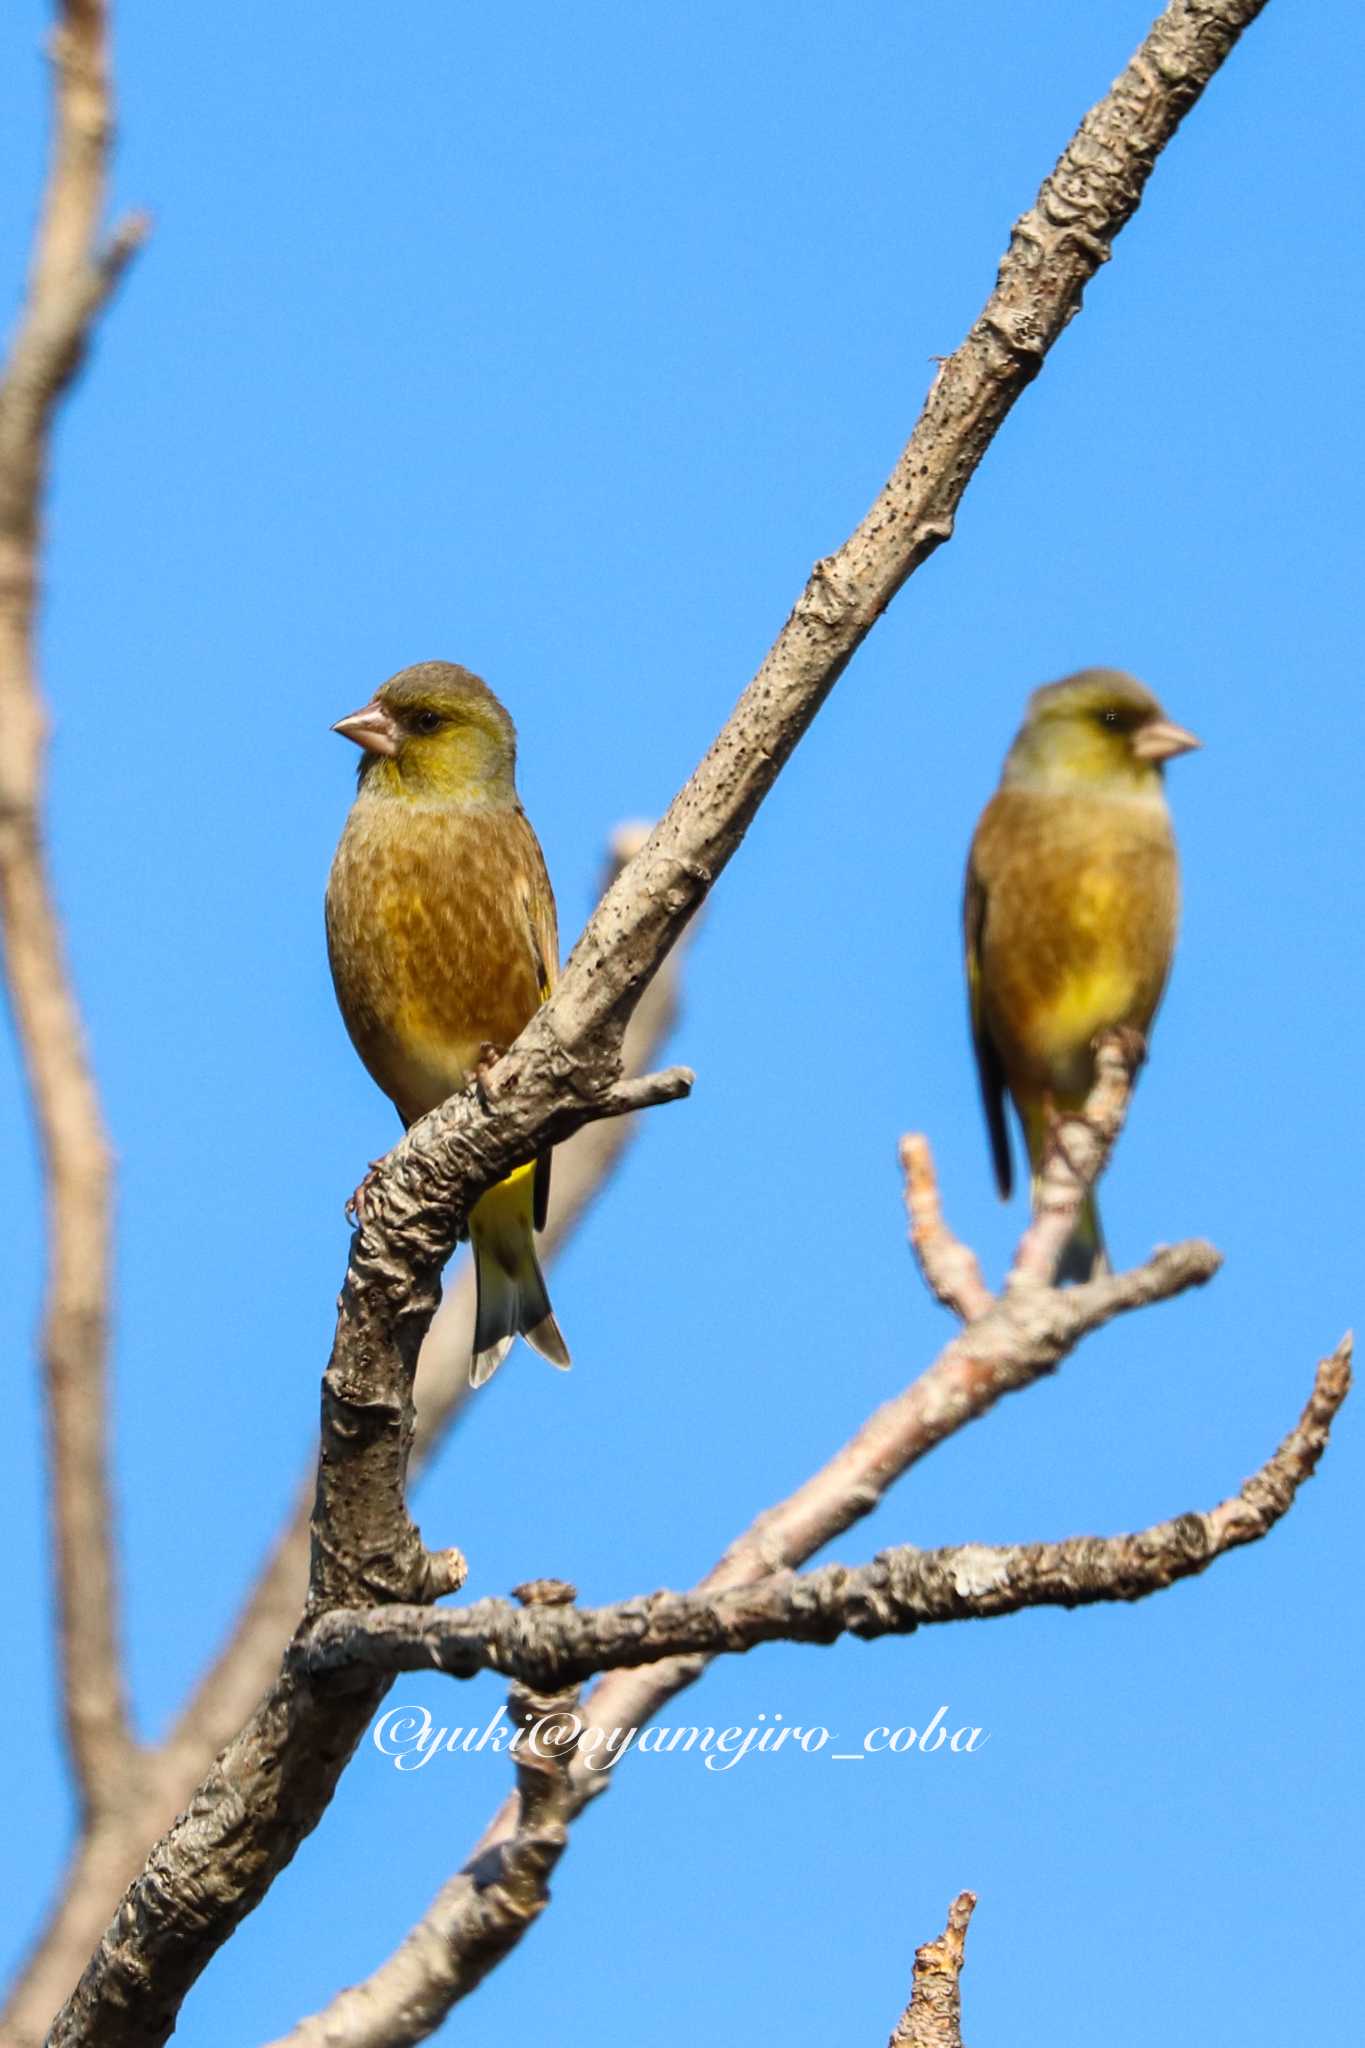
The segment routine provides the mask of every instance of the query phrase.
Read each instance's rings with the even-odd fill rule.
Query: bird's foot
[[[493,1108],[492,1096],[487,1084],[487,1076],[493,1067],[503,1056],[507,1048],[485,1041],[480,1047],[474,1070],[474,1082],[478,1099],[482,1108],[487,1111]]]
[[[1147,1058],[1148,1047],[1147,1038],[1141,1030],[1133,1026],[1114,1026],[1109,1034],[1118,1040],[1122,1058],[1131,1075],[1135,1075]]]
[[[363,1227],[366,1220],[365,1207],[367,1191],[377,1182],[382,1160],[372,1160],[363,1179],[345,1203],[346,1219],[357,1227]]]
[[[1068,1150],[1065,1135],[1066,1124],[1076,1119],[1076,1112],[1065,1112],[1058,1109],[1051,1091],[1045,1091],[1043,1098],[1043,1110],[1047,1135],[1044,1158],[1050,1153],[1060,1157],[1073,1177],[1078,1177],[1079,1171],[1077,1164]]]

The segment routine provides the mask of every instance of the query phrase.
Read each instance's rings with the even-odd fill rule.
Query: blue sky
[[[1011,222],[1147,26],[1147,4],[762,9],[409,5],[391,22],[344,0],[321,31],[307,9],[123,10],[118,198],[157,220],[59,432],[43,651],[53,710],[52,851],[120,1167],[115,1452],[138,1725],[158,1733],[218,1640],[306,1459],[346,1247],[343,1197],[395,1129],[336,1021],[322,945],[321,894],[353,767],[327,726],[410,660],[459,658],[489,678],[521,726],[521,783],[572,938],[588,909],[609,828],[664,806],[732,705],[807,574],[863,511],[989,287]],[[1116,1256],[1204,1233],[1228,1255],[1213,1287],[1100,1334],[1065,1369],[937,1452],[832,1554],[853,1562],[892,1542],[1010,1541],[1132,1528],[1232,1492],[1298,1415],[1317,1358],[1361,1312],[1359,668],[1361,17],[1345,0],[1273,1],[1159,166],[1142,211],[968,491],[954,540],[916,577],[853,663],[709,904],[672,1053],[698,1070],[692,1102],[659,1111],[552,1282],[576,1369],[558,1376],[522,1350],[417,1491],[425,1534],[467,1549],[478,1595],[553,1572],[596,1600],[694,1580],[759,1507],[789,1490],[947,1337],[905,1254],[894,1145],[907,1127],[931,1133],[952,1218],[998,1274],[1022,1215],[995,1202],[966,1040],[958,949],[959,874],[1028,689],[1091,661],[1132,668],[1207,745],[1169,776],[1187,883],[1183,946],[1104,1207]],[[965,1984],[970,2039],[1146,2048],[1154,1983],[1178,2040],[1350,2039],[1360,1805],[1354,1551],[1362,1432],[1349,1407],[1321,1475],[1271,1539],[1139,1608],[1034,1615],[872,1645],[765,1650],[714,1671],[674,1719],[823,1723],[842,1738],[949,1710],[991,1734],[974,1757],[754,1759],[714,1777],[686,1757],[635,1759],[577,1832],[542,1923],[447,2030],[486,2040],[540,2025],[605,2048],[656,2038],[883,2039],[955,1891],[979,1892]],[[406,1776],[366,1749],[316,1835],[185,2005],[178,2040],[214,2048],[272,2036],[388,1953],[505,1791],[495,1759],[446,1759]],[[33,1141],[8,1039],[0,1060],[10,1418],[0,1451],[13,1603],[0,1872],[7,1957],[30,1936],[71,1823],[52,1690],[33,1330],[40,1245]],[[42,152],[41,8],[25,0],[0,23],[0,131],[10,136],[0,275],[18,280]],[[450,1722],[494,1712],[493,1681],[460,1691],[409,1679],[393,1695]]]

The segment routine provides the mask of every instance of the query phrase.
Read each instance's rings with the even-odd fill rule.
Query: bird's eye
[[[416,714],[413,722],[416,730],[425,734],[434,733],[442,723],[441,715],[433,710],[425,710]]]
[[[1118,730],[1121,724],[1120,713],[1115,709],[1111,707],[1102,710],[1099,714],[1100,723],[1106,728],[1112,730]]]

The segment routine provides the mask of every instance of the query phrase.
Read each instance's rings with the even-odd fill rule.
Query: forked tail
[[[481,1198],[470,1214],[470,1234],[476,1270],[477,1306],[469,1380],[475,1388],[484,1384],[500,1365],[518,1334],[555,1366],[566,1370],[572,1361],[552,1309],[534,1245],[534,1166],[520,1167]]]

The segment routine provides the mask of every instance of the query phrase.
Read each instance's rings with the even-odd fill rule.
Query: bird
[[[516,731],[511,717],[485,681],[456,663],[428,660],[393,674],[366,704],[331,727],[361,749],[355,797],[331,866],[325,903],[329,964],[342,1019],[364,1066],[408,1126],[475,1078],[489,1059],[512,1043],[555,985],[559,966],[556,906],[542,851],[515,791]],[[551,1307],[533,1236],[545,1221],[550,1160],[548,1150],[535,1163],[519,1167],[480,1197],[468,1216],[478,1295],[469,1377],[475,1388],[488,1381],[519,1335],[553,1364],[568,1369],[571,1357]]]
[[[964,888],[963,929],[971,1031],[997,1186],[1002,1199],[1012,1192],[1012,1164],[1004,1101],[1007,1091],[1018,1114],[1037,1198],[1038,1180],[1054,1118],[1081,1110],[1094,1078],[1094,1041],[1106,1029],[1136,1032],[1144,1046],[1170,972],[1179,916],[1179,864],[1163,781],[1166,762],[1201,745],[1193,734],[1170,720],[1148,687],[1118,669],[1090,668],[1036,690],[972,839]],[[1094,1195],[1088,1195],[1057,1267],[1057,1282],[1086,1280],[1109,1269]]]

